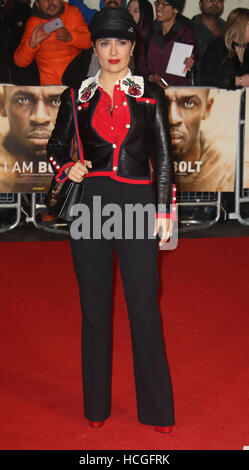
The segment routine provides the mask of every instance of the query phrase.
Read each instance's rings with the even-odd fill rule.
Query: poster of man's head
[[[244,156],[244,166],[243,177],[244,175],[243,182],[244,182],[243,186],[246,190],[247,189],[249,188],[249,90],[247,87],[246,92],[246,104],[245,123],[246,123],[245,128],[245,135]]]
[[[176,184],[178,191],[197,192],[234,191],[235,168],[238,132],[240,92],[202,88],[171,88],[165,90],[166,99],[168,104],[169,122],[172,148],[176,177]]]
[[[40,192],[46,191],[53,172],[51,167],[48,163],[46,157],[46,147],[49,138],[54,127],[60,102],[60,97],[65,87],[59,86],[44,86],[44,87],[4,85],[0,87],[0,192],[31,192],[35,191]]]

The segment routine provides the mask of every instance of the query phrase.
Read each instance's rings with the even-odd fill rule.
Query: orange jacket
[[[56,31],[53,32],[33,49],[29,45],[32,32],[37,25],[51,21],[34,16],[27,21],[24,33],[21,41],[14,54],[14,60],[17,66],[22,67],[27,67],[35,58],[39,71],[41,85],[58,85],[62,84],[61,79],[63,72],[71,61],[80,53],[82,49],[88,49],[92,45],[87,25],[77,7],[71,6],[64,2],[65,10],[60,16],[65,26],[72,36],[71,42],[66,42],[56,39]]]

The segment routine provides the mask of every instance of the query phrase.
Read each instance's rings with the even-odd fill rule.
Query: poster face
[[[243,182],[243,186],[246,190],[247,189],[249,188],[249,90],[247,87],[246,92],[246,105],[245,124],[246,122],[245,129],[245,136],[244,155],[244,161]]]
[[[170,87],[165,92],[168,106],[170,130],[173,156],[175,169],[177,191],[200,192],[234,191],[235,169],[237,145],[240,95],[240,91],[233,91],[199,88],[176,88]]]
[[[46,148],[49,138],[54,127],[60,103],[60,97],[65,87],[61,86],[49,86],[37,87],[4,85],[0,87],[0,192],[4,193],[13,192],[46,192],[53,175],[53,171],[46,157]]]

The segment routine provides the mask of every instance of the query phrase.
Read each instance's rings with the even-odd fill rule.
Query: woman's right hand
[[[69,168],[66,169],[65,172],[70,180],[71,180],[78,183],[82,182],[82,181],[84,177],[88,172],[88,168],[92,168],[92,165],[91,161],[88,161],[86,159],[83,165],[80,161],[77,161],[74,165]]]

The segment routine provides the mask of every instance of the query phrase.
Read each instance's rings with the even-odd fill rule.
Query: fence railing
[[[0,234],[11,230],[18,226],[21,219],[21,193],[14,194],[16,193],[0,193]],[[1,212],[4,213],[4,217],[1,217]],[[11,216],[13,212],[13,217]],[[6,218],[5,216],[6,213]]]
[[[249,204],[249,189],[243,188],[244,174],[244,163],[247,157],[246,153],[245,142],[245,120],[246,98],[246,91],[245,89],[241,91],[240,112],[239,131],[238,148],[236,166],[235,194],[235,213],[230,217],[236,219],[243,225],[249,225],[249,213],[245,216],[243,213],[243,208],[246,203]]]

